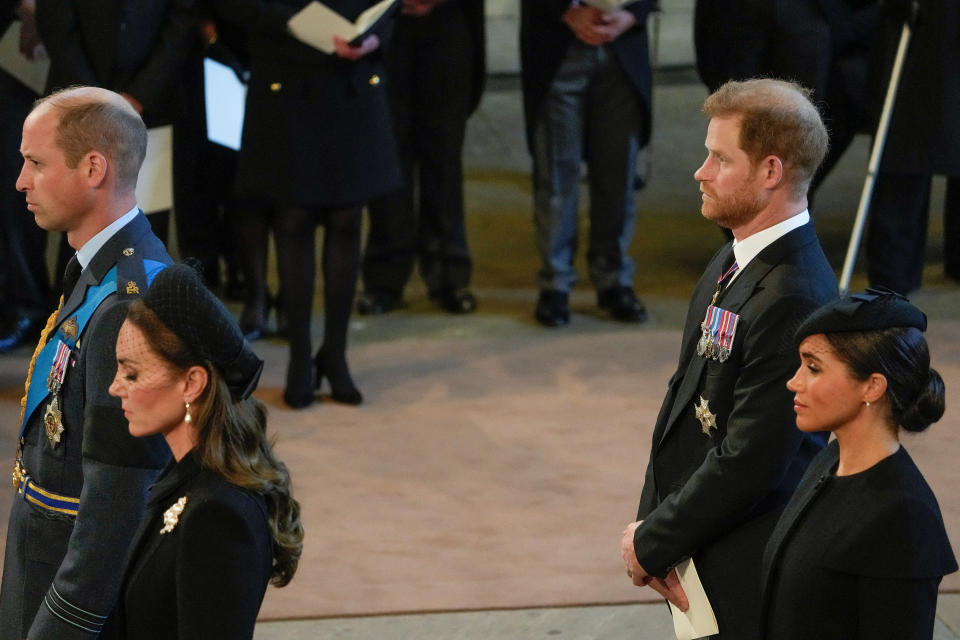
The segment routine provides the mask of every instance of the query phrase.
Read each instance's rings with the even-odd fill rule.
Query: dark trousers
[[[474,63],[473,41],[459,2],[439,4],[429,15],[418,18],[401,16],[385,56],[388,88],[397,142],[406,184],[397,192],[371,202],[369,207],[370,224],[362,270],[365,290],[386,292],[399,297],[412,272],[414,263],[418,258],[421,275],[431,293],[468,286],[472,271],[464,221],[462,154]]]
[[[220,271],[220,258],[224,257],[227,274],[236,273],[236,232],[235,207],[232,195],[238,155],[236,151],[209,141],[206,134],[202,57],[196,56],[190,58],[181,75],[184,96],[173,133],[173,181],[177,239],[182,259],[193,258],[202,265],[204,278],[208,286],[215,288],[221,284]]]
[[[24,160],[19,153],[23,121],[29,113],[36,94],[4,72],[0,71],[0,251],[3,257],[0,261],[0,301],[5,319],[29,318],[39,320],[45,319],[53,309],[53,305],[45,260],[46,232],[37,226],[31,213],[27,210],[24,195],[16,190],[15,184]]]
[[[885,286],[904,295],[921,287],[929,213],[931,178],[928,174],[915,175],[891,173],[881,171],[878,176],[867,221],[866,250],[868,278],[871,286]],[[949,178],[944,209],[944,267],[947,275],[955,279],[960,278],[960,178]]]

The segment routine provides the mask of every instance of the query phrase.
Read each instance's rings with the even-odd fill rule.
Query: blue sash
[[[88,287],[84,301],[71,317],[75,317],[77,324],[77,338],[68,337],[63,332],[64,318],[58,317],[58,330],[39,353],[34,366],[34,374],[27,393],[27,399],[24,416],[18,439],[22,439],[31,416],[38,406],[43,403],[50,394],[46,384],[46,372],[50,371],[60,343],[64,343],[72,350],[75,345],[75,340],[81,336],[88,322],[101,303],[109,296],[117,291],[117,266],[113,266],[102,279],[99,285]],[[143,260],[149,286],[156,274],[167,265],[163,263],[151,260]],[[39,377],[36,372],[43,372]]]

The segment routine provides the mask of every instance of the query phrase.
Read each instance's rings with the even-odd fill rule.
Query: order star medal
[[[59,408],[57,395],[54,395],[44,414],[44,422],[46,434],[51,447],[55,449],[61,440],[61,436],[64,431],[62,420],[62,413]]]
[[[700,404],[695,406],[695,412],[696,418],[700,421],[702,428],[702,432],[706,435],[710,436],[710,429],[717,429],[716,419],[716,415],[710,412],[707,400],[700,395]]]

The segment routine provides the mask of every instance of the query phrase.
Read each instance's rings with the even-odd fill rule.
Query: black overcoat
[[[116,621],[121,637],[132,640],[223,639],[239,640],[252,638],[256,619],[270,575],[273,556],[273,544],[265,501],[262,496],[229,483],[213,471],[202,468],[191,451],[179,462],[170,464],[151,490],[145,516],[132,545],[125,573],[122,597]],[[164,516],[181,498],[185,498],[183,507],[169,531],[163,534]]]
[[[637,519],[645,522],[635,531],[635,548],[640,564],[653,575],[661,575],[685,558],[692,557],[716,614],[722,638],[748,639],[758,637],[760,589],[759,580],[762,550],[778,516],[811,459],[822,447],[825,439],[808,436],[796,429],[791,394],[784,385],[800,364],[792,334],[809,312],[837,296],[836,278],[823,253],[811,222],[784,235],[761,251],[719,296],[716,305],[740,316],[728,361],[708,360],[695,354],[701,324],[731,247],[727,244],[713,259],[695,289],[686,320],[678,368],[671,380],[656,424]],[[693,408],[705,402],[717,425],[706,434]]]
[[[923,0],[905,60],[881,163],[881,171],[916,175],[939,174],[955,177],[960,176],[960,81],[958,77],[960,60],[960,0]],[[877,66],[878,77],[874,81],[877,114],[887,87],[894,55],[902,30],[902,21],[890,11],[881,13],[880,51],[884,61]]]
[[[51,62],[46,91],[77,85],[97,86],[132,95],[143,105],[143,117],[148,127],[173,123],[178,95],[178,80],[184,61],[196,34],[193,0],[37,0],[36,16],[39,34],[49,54]]]
[[[528,145],[530,145],[540,107],[548,92],[550,84],[575,36],[571,30],[562,20],[563,13],[571,6],[569,0],[522,0],[521,5],[521,31],[520,35],[521,65],[525,120]],[[643,120],[640,130],[644,136],[640,141],[642,147],[648,142],[651,129],[652,79],[649,56],[647,29],[647,17],[653,8],[652,0],[639,0],[624,7],[636,17],[636,24],[609,45],[637,93],[641,106],[640,112]]]
[[[107,394],[116,372],[116,341],[130,298],[113,293],[98,307],[82,334],[69,362],[60,397],[64,430],[60,443],[53,447],[45,435],[43,402],[30,417],[24,436],[23,464],[40,487],[60,495],[80,498],[77,517],[55,514],[17,498],[12,505],[8,529],[0,601],[0,640],[62,640],[89,639],[91,634],[83,630],[85,618],[73,618],[73,625],[59,613],[74,608],[90,613],[94,620],[111,613],[119,592],[125,554],[142,515],[148,487],[169,458],[169,449],[161,437],[137,438],[131,436],[118,399]],[[153,234],[142,212],[113,236],[93,257],[59,314],[57,326],[67,321],[83,301],[89,286],[99,284],[128,249],[133,259],[140,258],[167,264],[171,262],[162,243]],[[36,371],[31,382],[43,384],[48,372]],[[147,284],[140,279],[136,287],[145,292]]]
[[[220,14],[238,21],[246,27],[252,66],[237,177],[238,195],[286,205],[346,206],[360,204],[400,187],[401,179],[387,98],[381,55],[392,21],[384,21],[377,31],[382,47],[354,63],[328,55],[291,37],[286,22],[308,3],[304,0],[217,0]],[[326,4],[351,21],[376,2],[368,0],[332,0]]]
[[[958,569],[935,496],[904,448],[861,473],[838,478],[835,474],[840,452],[836,440],[815,458],[783,513],[767,545],[763,560],[763,637],[780,640],[844,640],[852,638],[895,638],[899,640],[928,640],[933,637],[938,586],[943,576]]]

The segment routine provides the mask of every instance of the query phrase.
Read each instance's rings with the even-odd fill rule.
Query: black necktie
[[[82,268],[75,254],[69,261],[66,267],[63,280],[63,296],[65,301],[69,298],[80,277]]]

